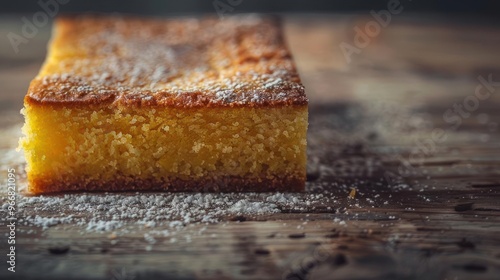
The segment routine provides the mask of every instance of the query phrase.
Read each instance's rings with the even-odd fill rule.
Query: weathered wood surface
[[[296,194],[299,200],[314,192],[330,198],[331,204],[313,202],[300,210],[284,207],[279,214],[223,218],[221,223],[188,225],[176,233],[177,242],[171,242],[173,237],[156,237],[157,242],[147,249],[143,230],[133,230],[110,239],[110,232],[82,233],[82,226],[63,224],[44,229],[22,224],[17,235],[17,273],[7,272],[4,260],[0,274],[1,279],[398,279],[498,279],[500,272],[500,112],[500,84],[494,87],[489,98],[479,101],[475,109],[460,118],[461,123],[456,128],[442,117],[445,112],[474,94],[481,77],[500,81],[500,24],[487,22],[477,23],[439,18],[394,16],[392,22],[348,63],[338,47],[343,42],[353,44],[355,26],[363,27],[371,18],[365,15],[347,16],[288,16],[286,23],[287,37],[310,97],[309,178],[307,194]],[[15,56],[7,43],[2,46],[0,73],[1,107],[0,127],[1,175],[4,183],[8,168],[21,162],[12,158],[22,120],[18,113],[27,84],[35,74],[44,55],[48,29],[44,29]],[[2,36],[19,21],[14,17],[2,19]],[[6,239],[1,239],[1,256],[7,254]],[[357,190],[353,199],[349,197],[352,187]],[[0,234],[8,233],[6,227],[1,226]],[[24,183],[20,173],[19,184]]]

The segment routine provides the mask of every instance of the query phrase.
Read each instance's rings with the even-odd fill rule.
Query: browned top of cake
[[[129,104],[147,106],[193,107],[206,106],[211,107],[304,105],[308,102],[290,54],[284,43],[280,24],[277,20],[253,15],[232,17],[222,20],[215,18],[146,19],[129,17],[79,15],[57,19],[47,59],[39,74],[31,83],[25,102],[61,105],[96,104]]]

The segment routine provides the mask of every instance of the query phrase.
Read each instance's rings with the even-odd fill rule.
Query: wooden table
[[[314,201],[300,209],[284,206],[276,214],[227,216],[212,224],[192,223],[178,230],[177,237],[192,236],[191,240],[172,242],[171,237],[156,237],[157,242],[149,247],[144,235],[147,229],[126,232],[110,237],[110,232],[82,232],[83,225],[59,224],[45,229],[20,222],[17,233],[16,273],[8,272],[4,259],[7,253],[7,239],[2,238],[0,246],[2,258],[1,279],[417,279],[499,279],[500,268],[500,23],[468,18],[450,18],[399,14],[362,48],[358,48],[348,63],[340,47],[342,43],[355,46],[356,26],[363,30],[372,17],[368,13],[360,15],[310,15],[286,17],[286,34],[310,98],[309,157],[307,193],[295,195],[299,201],[317,194],[328,200]],[[0,56],[0,150],[2,183],[6,181],[8,167],[18,168],[18,184],[24,184],[21,160],[13,155],[22,122],[19,112],[27,85],[43,61],[49,30],[46,26],[15,54],[9,44],[3,39]],[[2,39],[10,30],[20,30],[20,18],[0,17]],[[5,208],[2,212],[0,234],[7,234]],[[481,79],[498,81],[494,86],[480,88]],[[2,205],[6,202],[6,188],[2,188]]]

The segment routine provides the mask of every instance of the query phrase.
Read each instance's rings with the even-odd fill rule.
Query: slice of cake
[[[300,191],[304,189],[306,173],[306,135],[308,120],[307,99],[290,54],[284,43],[281,27],[276,20],[254,16],[236,17],[221,20],[213,18],[165,20],[99,16],[73,16],[60,18],[56,22],[46,61],[37,77],[31,82],[24,104],[25,126],[20,145],[26,154],[29,189],[32,193],[71,191],[124,191],[135,190],[192,191]]]

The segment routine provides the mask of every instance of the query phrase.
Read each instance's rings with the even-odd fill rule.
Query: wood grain
[[[500,27],[497,22],[465,23],[457,19],[399,15],[348,63],[339,48],[341,42],[353,44],[354,26],[362,26],[372,19],[369,15],[312,15],[286,17],[286,34],[311,101],[308,143],[309,165],[307,194],[295,194],[299,200],[314,192],[330,198],[331,204],[313,202],[302,209],[283,207],[280,214],[221,218],[223,222],[212,224],[191,224],[176,233],[175,237],[157,237],[157,242],[149,248],[144,238],[145,229],[131,228],[130,232],[111,238],[109,232],[82,232],[82,226],[66,224],[45,229],[23,224],[17,235],[18,272],[12,274],[3,268],[0,272],[1,279],[477,279],[496,279],[500,273],[500,118],[500,87],[495,87],[489,98],[480,101],[477,107],[455,127],[443,118],[444,113],[475,93],[479,77],[492,76],[494,81],[500,81]],[[31,57],[26,55],[15,56],[7,46],[2,51],[1,60],[11,56],[9,67],[0,67],[1,93],[0,142],[3,182],[9,167],[20,161],[4,158],[16,145],[22,120],[18,113],[27,84],[37,71],[44,52]],[[47,34],[44,30],[30,45],[31,50],[43,48]],[[7,251],[6,240],[2,238],[1,254]],[[353,199],[348,197],[353,187],[357,191]],[[6,227],[1,225],[0,234],[8,233]],[[8,23],[12,26],[13,18],[1,19]],[[2,205],[7,200],[3,192]],[[3,209],[1,224],[6,214]]]

